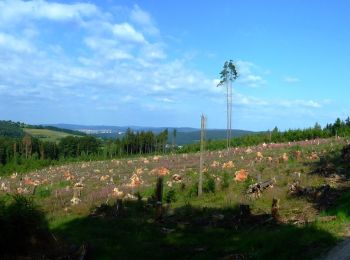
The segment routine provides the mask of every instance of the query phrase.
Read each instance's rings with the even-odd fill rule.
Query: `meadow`
[[[47,141],[56,142],[65,137],[69,136],[73,136],[73,135],[68,133],[62,132],[46,129],[25,128],[24,128],[24,132],[30,135],[43,141]]]

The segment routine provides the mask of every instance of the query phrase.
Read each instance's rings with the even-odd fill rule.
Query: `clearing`
[[[148,259],[185,259],[190,258],[213,259],[291,259],[295,258],[312,259],[324,254],[346,236],[350,221],[349,211],[350,185],[348,173],[348,155],[342,154],[342,147],[348,143],[343,139],[322,139],[284,144],[272,144],[241,148],[234,148],[229,151],[208,151],[205,155],[204,195],[197,198],[197,186],[199,162],[199,153],[140,157],[125,159],[77,163],[44,169],[21,175],[17,174],[1,178],[0,195],[19,193],[29,196],[45,211],[50,229],[54,236],[58,247],[63,248],[60,254],[72,254],[82,251],[94,259]],[[160,219],[154,198],[154,190],[159,174],[164,177],[164,191],[162,215]],[[271,207],[274,198],[276,203]]]
[[[27,133],[32,136],[40,139],[44,141],[57,141],[62,138],[69,136],[75,136],[73,135],[68,133],[62,132],[46,129],[37,129],[27,128],[23,128],[23,130]]]

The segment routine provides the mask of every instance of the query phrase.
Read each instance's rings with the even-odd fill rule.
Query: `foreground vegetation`
[[[211,259],[215,258],[240,259],[292,259],[302,255],[305,260],[321,255],[347,234],[350,220],[349,211],[349,182],[350,148],[342,149],[347,141],[339,138],[332,138],[281,144],[273,144],[231,149],[230,151],[210,151],[205,154],[206,170],[203,196],[197,197],[198,163],[199,157],[198,153],[143,157],[103,161],[77,163],[48,168],[23,175],[13,175],[1,179],[1,194],[6,206],[2,206],[3,217],[14,202],[10,195],[19,193],[32,199],[46,215],[46,227],[57,240],[46,255],[69,255],[85,253],[94,259],[183,258]],[[159,219],[154,192],[156,181],[161,174],[164,179],[163,214]],[[259,194],[247,194],[248,187],[256,182],[270,180],[274,178],[276,182]],[[273,213],[271,206],[274,197],[279,199],[278,215]],[[245,180],[236,178],[243,170],[248,173]],[[33,249],[45,252],[37,242]],[[250,212],[244,211],[242,205],[248,205]]]

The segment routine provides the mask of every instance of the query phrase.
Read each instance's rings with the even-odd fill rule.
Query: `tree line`
[[[163,153],[170,151],[174,151],[167,143],[169,133],[167,129],[157,134],[150,131],[144,131],[136,132],[128,129],[122,138],[114,140],[101,140],[89,135],[80,137],[74,136],[69,136],[62,138],[59,142],[43,141],[26,134],[22,137],[18,137],[0,136],[0,173],[22,172],[68,161],[73,161],[114,158],[140,154]],[[257,145],[262,143],[298,141],[307,139],[326,138],[334,136],[350,136],[350,118],[348,117],[345,121],[338,119],[332,124],[327,124],[323,129],[317,122],[314,127],[303,129],[281,131],[276,127],[271,131],[234,138],[231,143],[234,147],[241,146],[248,146]],[[208,140],[206,144],[206,149],[211,150],[224,149],[228,146],[226,140]],[[199,151],[199,144],[189,144],[180,149],[176,149],[176,152],[182,153]],[[176,137],[176,131],[174,137]]]
[[[129,128],[121,139],[103,141],[92,136],[84,136],[80,137],[74,136],[69,136],[62,138],[59,142],[43,141],[28,134],[24,134],[23,138],[4,136],[0,137],[0,173],[6,173],[16,171],[24,171],[61,162],[72,160],[81,160],[104,159],[129,155],[139,154],[160,153],[166,152],[166,148],[168,136],[168,129],[156,134],[150,131],[146,132],[134,132]]]
[[[336,120],[333,124],[328,124],[323,128],[317,123],[312,127],[304,129],[296,129],[294,130],[290,129],[286,131],[280,131],[276,126],[273,130],[255,134],[247,135],[235,138],[231,140],[233,147],[244,146],[251,146],[260,144],[265,143],[279,143],[296,141],[309,140],[320,138],[327,138],[337,136],[346,137],[350,137],[350,119],[349,117],[344,121],[338,118]],[[223,140],[207,140],[206,146],[208,150],[216,150],[223,149],[227,147],[227,142]],[[182,152],[196,152],[200,150],[200,146],[197,142],[196,144],[191,144],[183,146]]]
[[[166,129],[158,134],[156,134],[151,131],[139,131],[135,132],[128,128],[125,134],[121,139],[111,140],[106,141],[105,146],[104,153],[105,157],[111,157],[127,155],[143,154],[156,153],[165,153],[167,149],[168,129]]]

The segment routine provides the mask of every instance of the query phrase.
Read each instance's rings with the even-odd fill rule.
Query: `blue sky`
[[[234,82],[233,107],[233,128],[252,130],[267,130],[277,126],[281,129],[310,127],[317,121],[323,125],[332,122],[338,117],[345,119],[349,114],[348,92],[350,60],[349,1],[314,1],[260,1],[256,0],[238,1],[158,1],[154,0],[136,1],[49,1],[40,0],[36,1],[0,0],[0,119],[22,121],[35,124],[44,123],[61,123],[160,126],[199,126],[201,113],[208,115],[208,128],[226,128],[225,88],[217,88],[218,76],[225,60],[234,59],[241,76]]]

